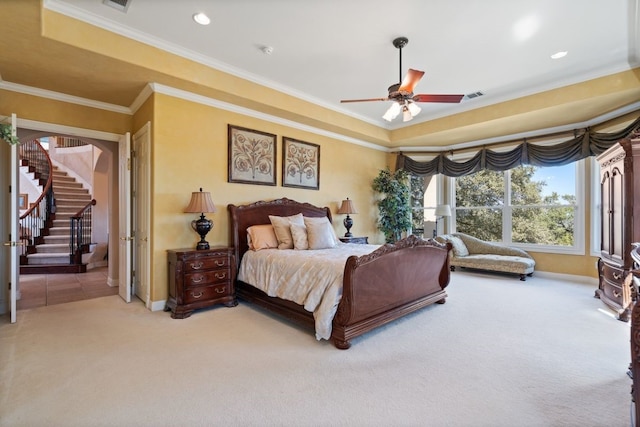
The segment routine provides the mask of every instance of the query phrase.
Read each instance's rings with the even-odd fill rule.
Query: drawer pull
[[[223,288],[217,288],[215,289],[216,293],[221,294],[226,292],[226,290],[223,286]]]
[[[220,273],[217,272],[213,275],[218,279],[222,279],[226,278],[226,272]]]
[[[614,297],[619,298],[621,295],[621,293],[617,291],[614,290],[613,293]]]
[[[223,266],[225,265],[225,261],[224,260],[220,261],[221,260],[215,260],[215,264],[218,266]]]
[[[200,261],[197,263],[191,263],[191,268],[195,270],[199,269],[203,267],[203,263]]]
[[[197,296],[193,291],[191,294],[195,299],[196,297],[196,299],[201,297],[203,296],[203,292],[199,292],[199,293]]]
[[[622,275],[617,273],[613,272],[613,278],[617,280],[621,279],[622,277]]]
[[[204,279],[205,278],[201,275],[199,275],[192,278],[192,280],[193,283],[199,283],[203,281]]]

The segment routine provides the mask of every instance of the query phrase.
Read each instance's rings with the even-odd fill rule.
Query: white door
[[[119,230],[119,294],[127,303],[131,301],[132,286],[131,269],[131,249],[132,245],[130,205],[131,187],[131,158],[130,154],[131,150],[130,133],[127,132],[119,141]]]
[[[133,138],[133,163],[132,172],[133,204],[133,221],[134,239],[133,264],[134,277],[133,278],[135,295],[143,301],[149,309],[151,305],[149,280],[150,274],[149,244],[150,214],[150,131],[150,122],[136,133]]]
[[[16,315],[17,307],[17,301],[19,289],[19,247],[21,243],[19,236],[19,209],[18,205],[19,185],[19,169],[18,146],[12,144],[10,150],[10,186],[11,190],[9,194],[10,200],[10,222],[9,229],[10,237],[9,241],[3,244],[9,248],[10,255],[9,266],[9,278],[10,288],[9,303],[10,319],[11,323],[16,323],[17,319]],[[14,136],[16,135],[17,121],[16,115],[12,114],[11,120],[12,132]]]

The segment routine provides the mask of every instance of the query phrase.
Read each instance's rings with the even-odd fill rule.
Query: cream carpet
[[[355,340],[350,350],[340,351],[327,342],[317,342],[311,333],[244,303],[234,308],[220,307],[196,312],[190,319],[174,320],[165,312],[150,313],[139,301],[127,305],[115,296],[19,311],[17,325],[8,324],[7,316],[0,318],[0,426],[508,426],[629,426],[630,381],[626,374],[630,357],[628,324],[615,320],[599,300],[593,298],[595,286],[537,275],[522,283],[516,277],[454,272],[446,305],[434,305]]]

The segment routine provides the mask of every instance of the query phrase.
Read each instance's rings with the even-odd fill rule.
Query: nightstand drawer
[[[197,258],[190,260],[185,261],[185,273],[189,273],[195,271],[201,271],[203,270],[220,268],[229,266],[229,257],[224,257],[219,256],[215,257],[209,257]]]
[[[184,285],[185,287],[200,286],[219,283],[228,282],[230,279],[230,271],[227,269],[220,269],[216,270],[213,270],[187,274],[185,276]]]
[[[222,285],[203,286],[191,288],[185,291],[184,296],[184,303],[187,304],[215,299],[226,296],[230,294],[230,287],[227,283]]]

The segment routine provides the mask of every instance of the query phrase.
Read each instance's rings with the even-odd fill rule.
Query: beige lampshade
[[[184,211],[186,213],[213,213],[217,211],[211,199],[211,196],[209,192],[203,192],[201,187],[199,192],[192,192],[192,196],[189,204]]]
[[[345,200],[343,200],[341,205],[337,213],[340,214],[356,214],[358,213],[352,201],[348,198]]]
[[[446,204],[444,205],[438,205],[435,210],[435,216],[440,217],[447,217],[451,216],[451,210],[450,205]]]

